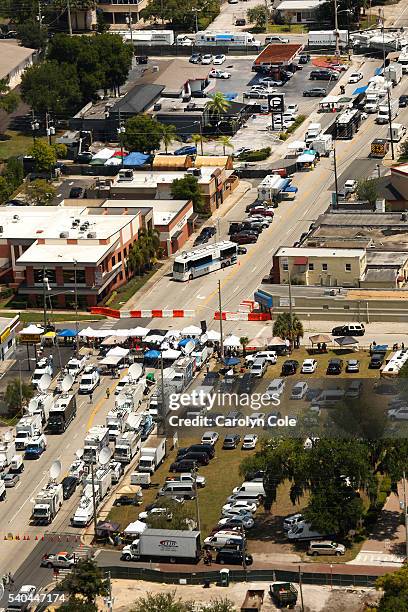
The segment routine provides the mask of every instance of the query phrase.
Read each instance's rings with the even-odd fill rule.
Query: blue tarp
[[[69,329],[61,329],[57,334],[58,337],[69,338],[76,337],[77,334],[75,330]]]
[[[238,358],[234,357],[229,357],[231,358],[225,358],[224,360],[224,364],[227,366],[232,366],[236,365],[240,363],[240,361]]]
[[[374,74],[375,76],[379,76],[383,74],[383,67],[378,67],[377,69],[376,67]]]
[[[150,155],[148,155],[138,152],[133,152],[124,158],[123,165],[129,167],[134,167],[141,166],[148,162],[150,158]]]
[[[158,359],[160,356],[160,351],[154,350],[148,350],[144,355],[145,358],[150,359]]]
[[[298,192],[298,188],[295,186],[293,185],[289,185],[283,189],[283,192],[288,193],[296,193]]]
[[[198,342],[198,340],[194,338],[184,338],[178,342],[178,347],[184,347],[188,342],[193,341],[196,345]]]
[[[359,87],[353,91],[352,95],[358,95],[366,92],[368,85],[360,87]]]
[[[233,92],[223,93],[225,99],[229,101],[232,101],[237,98],[238,94],[239,93]]]

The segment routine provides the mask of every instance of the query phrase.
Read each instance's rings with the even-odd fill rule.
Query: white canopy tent
[[[198,327],[193,325],[191,325],[186,327],[181,330],[181,335],[185,336],[186,337],[201,336],[202,332],[201,328]]]
[[[32,335],[36,336],[40,335],[44,333],[44,329],[34,324],[31,324],[22,330],[21,330],[20,334],[25,335]]]
[[[227,336],[224,341],[224,347],[231,347],[236,348],[241,346],[240,342],[238,337],[232,334],[228,336]]]
[[[146,523],[143,522],[139,520],[134,521],[136,522],[131,523],[125,528],[124,533],[129,536],[134,535],[138,535],[142,533],[147,527]]]

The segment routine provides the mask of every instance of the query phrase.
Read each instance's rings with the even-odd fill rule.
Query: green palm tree
[[[239,341],[241,345],[243,350],[243,355],[245,359],[246,356],[246,346],[247,346],[249,342],[249,338],[247,337],[240,337]]]
[[[234,146],[231,141],[231,139],[230,137],[226,135],[222,135],[217,139],[220,144],[222,145],[223,149],[223,154],[225,157],[226,153],[226,148],[234,149]]]
[[[303,324],[299,319],[296,314],[292,314],[284,312],[278,315],[274,323],[273,330],[273,334],[284,339],[289,339],[291,343],[295,338],[299,337],[303,337],[304,333]]]
[[[176,128],[174,125],[168,124],[162,124],[161,127],[162,135],[162,139],[166,155],[168,152],[168,147],[173,143],[176,138],[177,134],[176,133]]]
[[[202,155],[204,155],[203,148],[203,141],[204,143],[206,139],[204,138],[202,134],[198,133],[196,133],[191,135],[191,139],[196,147],[197,149],[198,144],[200,144],[201,154]]]
[[[142,255],[138,244],[132,245],[129,255],[129,259],[128,263],[129,267],[133,274],[137,273],[140,277],[144,260]]]
[[[206,104],[206,108],[212,116],[220,119],[221,115],[225,114],[231,105],[230,101],[227,100],[222,92],[216,92]]]

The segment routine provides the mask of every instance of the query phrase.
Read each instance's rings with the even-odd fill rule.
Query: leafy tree
[[[247,346],[249,342],[249,338],[246,336],[244,337],[240,337],[239,341],[243,349],[243,355],[245,358],[246,354],[246,346]]]
[[[384,594],[376,610],[378,612],[394,612],[398,610],[398,612],[408,612],[408,566],[405,562],[404,566],[394,572],[385,575],[377,579],[376,584],[376,588],[382,590]]]
[[[16,0],[2,0],[0,7],[0,11],[2,16],[10,19],[13,23],[18,24],[24,23],[28,21],[34,21],[38,15],[38,2],[35,0],[21,0],[17,2]]]
[[[48,37],[48,31],[47,27],[43,26],[36,20],[31,20],[26,22],[19,24],[16,29],[20,41],[23,46],[34,49],[43,50],[46,48]]]
[[[230,101],[226,99],[224,94],[221,92],[217,92],[211,96],[210,95],[211,100],[206,103],[206,108],[209,112],[211,116],[215,119],[219,120],[221,116],[225,114],[231,105]]]
[[[163,133],[162,130],[162,126],[156,119],[144,114],[139,114],[127,120],[125,127],[124,139],[123,139],[125,147],[131,151],[137,151],[150,153],[155,150],[159,149]]]
[[[351,3],[346,0],[339,0],[337,4],[338,20],[339,26],[340,28],[349,27],[351,23],[358,22],[361,11],[361,8],[365,8],[367,4],[366,0],[355,0]],[[317,16],[316,20],[319,22],[334,23],[334,7],[332,2],[329,0],[319,5],[317,12]]]
[[[165,151],[166,155],[168,151],[168,147],[173,143],[177,136],[176,129],[177,128],[173,125],[169,124],[161,124],[162,138],[163,144],[165,148]]]
[[[10,196],[13,191],[8,182],[4,176],[0,176],[0,203],[2,204],[8,200]]]
[[[299,319],[296,314],[292,314],[292,318],[290,313],[285,313],[278,314],[273,327],[273,334],[283,339],[287,339],[292,340],[298,337],[303,337],[304,333],[303,326],[302,322]]]
[[[164,21],[168,22],[175,28],[185,31],[191,31],[195,30],[196,14],[199,19],[199,25],[204,27],[214,19],[219,13],[220,8],[218,0],[167,0],[164,2],[161,0],[151,0],[147,6],[140,12],[141,18],[145,21]]]
[[[105,33],[109,30],[110,26],[108,22],[106,20],[104,14],[102,10],[97,11],[97,29],[98,33],[102,34]]]
[[[358,200],[363,201],[367,201],[371,204],[374,205],[378,197],[378,184],[377,179],[362,179],[358,181],[356,189],[356,196]]]
[[[10,92],[0,98],[0,108],[4,110],[7,114],[11,114],[17,110],[20,100],[18,93],[14,91],[10,91]]]
[[[53,148],[55,155],[57,159],[66,159],[68,151],[67,145],[59,143],[54,143],[50,146]]]
[[[404,140],[399,146],[399,161],[404,161],[408,159],[408,140]]]
[[[249,22],[253,24],[260,29],[265,29],[266,25],[266,12],[265,5],[259,4],[247,10],[247,17]]]
[[[222,145],[223,149],[223,154],[225,157],[226,153],[226,148],[233,149],[234,147],[229,136],[223,135],[217,139],[220,144]]]
[[[141,597],[136,600],[131,608],[131,612],[188,612],[187,605],[181,599],[176,597],[176,591],[168,593],[159,593],[155,594],[151,593],[147,593],[146,596]]]
[[[30,385],[20,381],[19,379],[15,379],[10,382],[7,385],[5,393],[5,402],[7,406],[9,416],[14,416],[19,413],[22,413],[23,406],[33,397],[34,391]]]
[[[195,212],[202,212],[204,204],[202,194],[198,183],[198,179],[194,176],[189,174],[182,178],[174,180],[171,187],[171,194],[173,199],[190,200],[193,202],[193,207]]]
[[[90,610],[89,606],[85,601],[81,601],[77,599],[75,600],[70,600],[66,602],[59,606],[58,610],[65,612],[87,612]],[[91,612],[97,608],[91,606],[91,607]]]
[[[144,258],[140,248],[140,245],[137,243],[133,244],[129,252],[128,265],[129,270],[134,274],[137,273],[138,276],[141,276],[143,268],[144,262]]]
[[[236,608],[232,601],[225,597],[216,598],[211,600],[209,604],[203,605],[200,612],[235,612]]]
[[[50,205],[52,201],[56,194],[56,188],[52,184],[47,181],[43,179],[38,179],[31,182],[27,182],[24,187],[24,194],[26,199],[29,204],[37,206],[43,206]]]
[[[24,176],[24,172],[23,165],[21,159],[14,157],[10,157],[7,162],[6,168],[4,174],[6,180],[12,184],[14,188],[18,186],[22,183]]]
[[[51,172],[55,166],[57,159],[56,151],[54,146],[50,145],[44,141],[37,139],[31,148],[28,153],[34,160],[36,172]]]
[[[66,576],[58,586],[68,595],[69,601],[75,602],[83,600],[86,602],[88,612],[97,611],[96,600],[97,596],[107,596],[109,592],[108,581],[104,579],[102,571],[97,565],[95,561],[90,559],[80,559],[73,569],[71,573]]]
[[[125,84],[132,65],[133,50],[131,46],[125,43],[120,35],[114,34],[106,33],[92,38],[92,45],[96,45],[96,49],[99,56],[104,77],[102,84],[104,90],[109,89],[120,96],[120,87]]]
[[[33,65],[24,72],[22,77],[21,88],[22,97],[25,102],[31,106],[36,113],[44,114],[50,112],[59,115],[69,114],[77,110],[81,102],[81,94],[75,66],[69,63],[61,64],[55,61],[47,61]]]

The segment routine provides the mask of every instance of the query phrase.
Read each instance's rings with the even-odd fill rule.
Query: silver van
[[[312,405],[320,407],[328,407],[333,406],[339,403],[344,400],[345,395],[345,391],[342,389],[328,389],[322,391],[320,395],[316,398],[312,400]]]
[[[309,547],[308,554],[313,556],[322,555],[331,555],[340,556],[345,554],[345,546],[331,541],[326,541],[311,541]]]
[[[239,492],[234,494],[234,493],[227,498],[227,502],[229,503],[233,503],[239,501],[246,501],[250,503],[255,503],[258,505],[260,504],[260,500],[259,497],[252,492],[250,491],[241,491]]]
[[[217,549],[227,547],[242,548],[245,541],[243,536],[238,533],[234,534],[231,532],[218,532],[208,537],[204,540],[203,547],[205,549]]]
[[[265,492],[263,482],[257,482],[245,481],[241,486],[233,488],[233,494],[236,494],[242,492],[252,493],[253,497],[265,497]]]
[[[345,392],[345,397],[353,399],[355,399],[359,398],[362,392],[363,385],[361,380],[353,380],[348,387]]]
[[[252,365],[250,370],[250,374],[255,377],[263,377],[267,369],[268,364],[266,360],[266,359],[261,358],[257,358]]]
[[[170,481],[165,483],[163,487],[158,491],[158,496],[176,496],[181,497],[185,499],[195,499],[196,495],[195,487],[193,483],[183,482]]]

